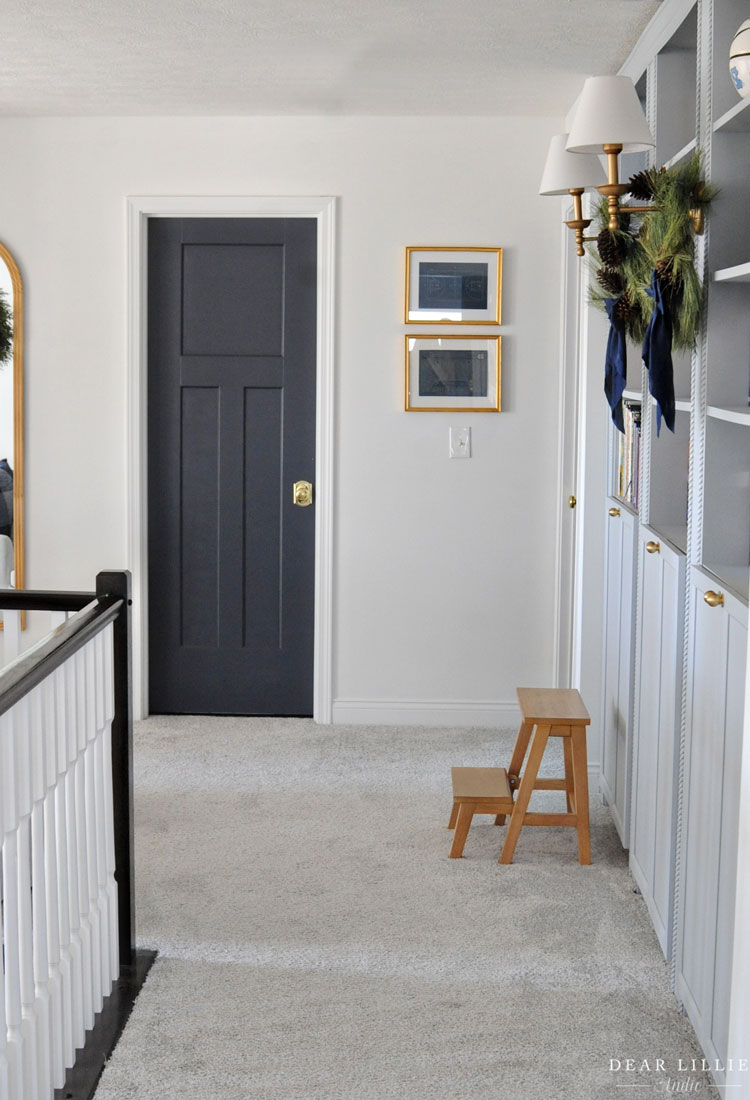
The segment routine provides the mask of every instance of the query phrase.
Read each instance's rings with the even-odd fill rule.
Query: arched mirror
[[[23,295],[21,278],[17,264],[5,246],[0,242],[0,587],[23,588],[24,584],[23,406]]]

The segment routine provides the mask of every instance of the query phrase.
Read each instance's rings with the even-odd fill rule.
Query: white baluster
[[[94,1013],[101,1010],[104,994],[101,959],[101,915],[99,893],[96,787],[96,753],[98,696],[98,685],[96,661],[96,638],[93,638],[81,653],[82,663],[85,668],[85,729],[87,740],[84,758],[86,795],[85,810],[86,828],[85,832],[88,879],[88,912],[91,929],[91,962]]]
[[[56,672],[42,684],[42,717],[45,746],[45,790],[43,804],[44,857],[48,974],[48,985],[50,1004],[50,1037],[52,1084],[54,1088],[61,1088],[64,1083],[65,1074],[62,973],[61,975],[57,850],[57,827],[55,809],[55,788],[58,778],[56,714]]]
[[[9,1092],[11,1100],[25,1100],[21,992],[21,982],[19,968],[18,889],[18,829],[13,829],[5,835],[3,847],[3,877],[4,893],[3,916],[3,935],[5,962],[8,1072],[9,1076]]]
[[[92,646],[95,658],[96,710],[97,733],[94,744],[96,825],[95,832],[97,877],[96,890],[100,937],[102,994],[106,996],[111,992],[112,982],[110,935],[111,920],[109,908],[110,904],[107,875],[106,813],[104,759],[104,740],[111,735],[106,720],[106,681],[105,664],[107,653],[106,638],[111,627],[97,635]]]
[[[0,1096],[1,1100],[7,1100],[10,1096],[10,1088],[7,1051],[7,1027],[5,1005],[5,973],[4,962],[0,956]],[[3,846],[2,813],[2,792],[0,783],[0,886],[2,886],[3,873],[2,869],[3,863],[2,850]],[[3,935],[3,930],[0,926],[0,939]]]
[[[54,792],[54,807],[55,811],[58,879],[58,922],[60,946],[60,968],[63,1011],[63,1051],[65,1068],[71,1068],[75,1059],[75,1051],[83,1032],[82,1014],[79,1021],[78,1007],[81,1002],[76,977],[78,971],[71,931],[69,894],[70,890],[70,878],[68,860],[69,847],[67,833],[67,788],[66,775],[61,775]]]
[[[94,1017],[92,971],[92,937],[88,893],[88,869],[86,835],[86,799],[84,758],[81,754],[76,760],[71,777],[74,784],[74,834],[76,871],[75,882],[71,884],[75,894],[75,912],[80,943],[84,1026],[87,1031],[94,1025]],[[73,906],[71,912],[71,922],[74,918]]]
[[[13,707],[14,716],[19,823],[18,828],[18,899],[20,986],[21,990],[24,1067],[24,1090],[27,1100],[37,1100],[39,1093],[37,1066],[37,1026],[34,984],[31,882],[31,752],[27,696]]]
[[[106,857],[106,821],[104,791],[104,751],[103,742],[108,734],[108,730],[101,730],[98,735],[94,744],[95,784],[95,808],[96,814],[95,835],[97,859],[97,881],[96,886],[100,933],[100,970],[103,996],[107,996],[111,990],[112,981],[110,961],[110,946],[109,939],[110,923]]]
[[[75,678],[75,727],[74,731],[77,747],[77,754],[74,766],[76,810],[77,871],[78,902],[81,949],[84,1026],[86,1030],[92,1029],[94,1022],[94,1006],[92,972],[92,934],[89,907],[88,862],[86,823],[85,751],[87,746],[85,655],[79,650],[71,660]]]
[[[67,766],[66,719],[66,674],[64,668],[58,668],[53,675],[54,689],[55,730],[57,745],[57,772],[52,797],[55,826],[55,859],[57,871],[57,923],[60,960],[60,976],[62,1011],[62,1042],[64,1067],[71,1067],[75,1058],[73,976],[68,894],[69,886],[66,795],[65,778]]]
[[[105,648],[105,636],[112,627],[108,627],[105,632],[98,634],[92,641],[91,647],[92,657],[92,668],[95,678],[95,726],[97,731],[101,730],[105,723],[105,674],[103,665]]]
[[[21,997],[24,1076],[24,1095],[27,1100],[37,1100],[39,1093],[37,1062],[37,1036],[33,972],[32,911],[31,900],[31,852],[30,817],[25,814],[19,823],[17,861],[18,887],[17,899],[18,909],[20,988]]]
[[[115,877],[115,867],[113,787],[112,760],[112,737],[111,728],[114,715],[114,629],[111,624],[103,634],[104,644],[104,669],[105,731],[103,743],[103,767],[104,825],[105,832],[107,888],[109,903],[110,974],[113,983],[119,975],[118,904],[118,889]]]
[[[52,1096],[52,1055],[49,982],[49,966],[47,948],[47,917],[44,822],[45,766],[45,750],[42,717],[42,689],[38,687],[28,696],[29,732],[31,755],[31,790],[32,800],[31,823],[31,874],[33,949],[34,1011],[37,1038],[36,1055],[39,1097],[45,1098]]]
[[[85,790],[84,821],[85,860],[87,873],[84,885],[86,900],[86,907],[91,933],[90,959],[93,1009],[95,1013],[101,1011],[103,995],[102,986],[100,916],[98,901],[97,834],[96,801],[96,775],[95,742],[90,742],[83,757]]]
[[[21,1023],[21,1011],[17,887],[18,871],[17,801],[15,783],[15,749],[12,711],[0,717],[0,783],[2,787],[3,877],[3,927],[4,963],[6,1056],[9,1100],[23,1100],[24,1091]]]
[[[10,1096],[10,1088],[8,1068],[7,1045],[6,996],[6,981],[4,961],[2,957],[4,951],[0,957],[0,1099],[7,1100]],[[3,845],[5,833],[4,824],[5,817],[4,810],[5,801],[2,777],[0,777],[0,896],[4,897],[3,884]],[[4,941],[4,930],[0,924],[0,940]],[[4,737],[0,726],[0,738]],[[0,765],[4,762],[0,754]]]
[[[79,877],[80,873],[78,839],[77,787],[74,765],[65,775],[68,864],[68,892],[74,1009],[74,1041],[77,1049],[83,1046],[88,1025],[91,1001],[89,988],[88,998],[85,978],[84,957],[88,946],[81,931],[79,891]]]

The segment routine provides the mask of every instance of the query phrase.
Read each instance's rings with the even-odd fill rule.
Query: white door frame
[[[127,476],[129,568],[133,579],[133,646],[134,718],[148,715],[147,458],[147,227],[149,217],[295,217],[316,218],[318,229],[317,285],[316,497],[314,680],[314,721],[330,724],[332,703],[332,622],[334,378],[335,257],[336,198],[328,196],[299,197],[131,196],[127,200],[128,272]]]
[[[586,382],[581,376],[581,265],[572,248],[569,230],[563,221],[561,237],[561,294],[559,440],[558,445],[556,594],[554,636],[554,681],[557,687],[579,687],[582,638],[581,608],[582,588],[582,524],[585,511],[582,471],[585,464],[585,411],[580,398]],[[569,500],[572,495],[577,499],[572,511]],[[564,218],[572,216],[566,208]]]

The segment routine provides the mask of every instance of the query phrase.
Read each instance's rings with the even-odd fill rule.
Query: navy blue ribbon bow
[[[642,352],[642,356],[649,374],[649,389],[657,404],[657,436],[660,431],[662,416],[669,430],[674,431],[675,415],[675,404],[673,370],[671,351],[673,326],[671,316],[664,299],[661,283],[656,271],[652,273],[651,285],[647,292],[654,300],[654,308],[645,334]]]
[[[626,384],[627,363],[626,358],[626,339],[624,323],[618,316],[617,309],[620,299],[605,299],[604,303],[610,320],[610,329],[606,350],[604,391],[611,409],[613,423],[620,431],[624,432],[622,397]]]

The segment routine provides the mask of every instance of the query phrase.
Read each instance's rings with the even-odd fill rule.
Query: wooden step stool
[[[453,768],[453,806],[449,826],[456,829],[450,855],[453,859],[461,856],[474,813],[495,813],[497,824],[503,824],[508,813],[510,818],[500,860],[500,864],[510,864],[522,826],[566,826],[577,828],[580,864],[590,864],[590,838],[586,733],[590,718],[578,691],[574,689],[540,689],[518,688],[517,692],[522,716],[522,720],[508,771],[501,768]],[[538,771],[550,735],[563,737],[564,778],[538,779]],[[531,794],[536,789],[566,791],[567,813],[527,813]],[[530,742],[531,746],[525,769],[521,771]]]

